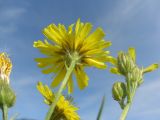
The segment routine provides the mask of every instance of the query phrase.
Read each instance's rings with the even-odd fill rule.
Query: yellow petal
[[[119,68],[111,68],[110,71],[111,73],[121,75],[118,69]]]
[[[76,50],[78,46],[79,47],[81,44],[82,46],[82,43],[86,37],[87,37],[90,32],[92,28],[92,24],[88,23],[86,23],[81,30],[80,32],[79,30],[79,34],[76,34],[76,39],[75,37],[76,41],[75,44],[75,48]]]
[[[49,74],[55,71],[56,70],[56,66],[52,66],[46,69],[43,69],[42,72],[44,74]]]
[[[100,69],[106,69],[107,67],[105,63],[104,62],[100,62],[91,58],[87,58],[83,60],[87,63],[88,66],[92,66],[96,67]]]
[[[111,56],[107,56],[106,58],[106,62],[110,62],[112,64],[116,66],[117,64],[117,59]]]
[[[129,54],[132,58],[135,63],[136,61],[136,53],[135,48],[129,48],[128,51]]]
[[[83,46],[81,50],[84,51],[86,51],[84,50],[90,48],[91,49],[95,47],[96,45],[97,47],[97,42],[98,42],[103,39],[103,38],[105,35],[104,31],[100,28],[97,28],[94,32],[85,39]]]
[[[159,65],[157,64],[153,64],[149,66],[143,70],[143,73],[151,72],[157,69],[158,69]]]
[[[38,82],[37,87],[38,91],[45,97],[46,101],[50,102],[48,103],[52,102],[52,101],[54,98],[54,96],[52,92],[47,85],[43,85],[42,82]]]
[[[80,19],[79,17],[76,23],[75,29],[76,35],[78,33],[80,26]]]
[[[73,83],[72,76],[70,76],[68,82],[68,92],[69,94],[73,93],[73,85],[74,87]]]
[[[64,38],[66,37],[67,33],[67,31],[64,25],[60,24],[58,24],[58,27],[60,35]]]
[[[61,51],[61,48],[59,46],[55,45],[54,46],[51,44],[44,42],[40,40],[34,42],[33,47],[38,48],[40,52],[46,55],[56,55],[57,52]]]
[[[66,74],[66,70],[67,69],[63,68],[54,79],[51,84],[51,87],[57,87],[64,78]]]
[[[81,90],[85,88],[87,85],[88,87],[88,81],[89,79],[87,75],[82,68],[78,68],[75,70],[75,74],[77,79],[78,85]]]
[[[54,24],[50,24],[46,29],[45,27],[43,31],[42,31],[45,36],[50,40],[53,42],[58,44],[61,45],[61,40],[62,38],[56,25]]]

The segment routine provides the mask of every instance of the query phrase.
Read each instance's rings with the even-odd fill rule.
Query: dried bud
[[[14,92],[10,87],[9,84],[8,84],[5,82],[1,80],[0,81],[0,106],[2,109],[3,105],[7,105],[8,108],[13,106],[15,102],[16,98],[16,96]]]
[[[112,88],[112,95],[114,99],[114,100],[119,101],[123,100],[126,96],[127,95],[126,91],[126,87],[125,83],[121,82],[118,82],[114,83],[114,84]]]
[[[121,74],[126,75],[128,75],[126,74],[132,71],[132,70],[135,66],[135,64],[133,60],[130,55],[126,54],[122,52],[120,53],[119,54],[117,59],[118,61],[118,68]]]

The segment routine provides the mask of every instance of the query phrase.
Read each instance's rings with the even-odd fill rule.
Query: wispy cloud
[[[0,15],[1,17],[0,22],[9,22],[7,21],[13,22],[15,20],[19,19],[21,16],[22,15],[26,12],[26,9],[25,8],[17,7],[7,7],[6,5],[6,7],[0,10]]]

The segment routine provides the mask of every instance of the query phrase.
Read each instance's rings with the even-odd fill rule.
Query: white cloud
[[[20,19],[26,11],[26,9],[24,8],[16,7],[12,7],[6,6],[2,8],[1,7],[0,14],[0,18],[1,16],[0,23],[0,37],[1,39],[5,39],[6,38],[17,30],[17,22],[18,24]]]

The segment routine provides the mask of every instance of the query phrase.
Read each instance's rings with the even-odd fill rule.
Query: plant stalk
[[[55,97],[55,100],[51,105],[46,117],[45,120],[50,120],[51,117],[53,112],[60,97],[62,93],[62,92],[66,85],[70,76],[74,69],[76,62],[75,58],[74,60],[73,58],[71,64],[67,70],[67,72],[64,78],[64,80],[63,80],[61,85]]]
[[[8,120],[8,109],[7,105],[3,105],[2,109],[3,119],[4,120]]]
[[[130,108],[133,101],[133,98],[135,95],[137,87],[137,85],[133,88],[133,92],[131,93],[130,100],[129,100],[124,108],[120,117],[120,120],[126,120],[126,118]]]

